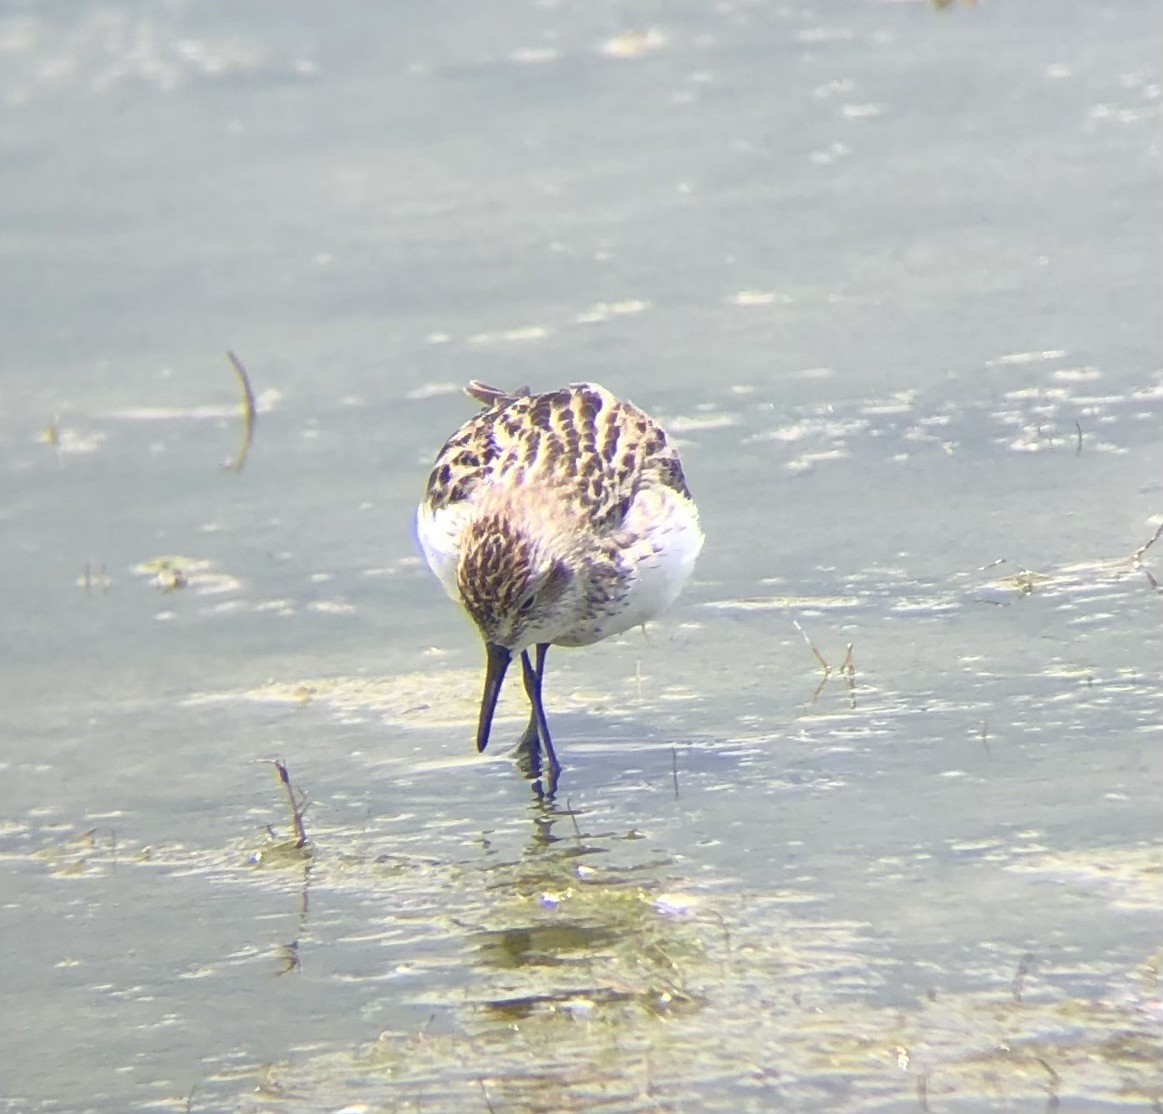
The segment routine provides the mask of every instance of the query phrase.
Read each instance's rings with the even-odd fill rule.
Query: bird
[[[553,797],[561,770],[543,707],[543,684],[548,648],[585,646],[646,623],[672,603],[691,574],[705,540],[677,451],[663,428],[631,402],[622,400],[597,383],[583,382],[537,395],[527,387],[507,391],[473,380],[464,391],[482,407],[447,439],[437,455],[415,518],[416,536],[429,568],[477,627],[485,647],[485,674],[476,733],[477,752],[486,750],[502,682],[515,656],[519,656],[531,717],[514,753],[538,795]]]

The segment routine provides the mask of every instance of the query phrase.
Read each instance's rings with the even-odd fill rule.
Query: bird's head
[[[479,630],[487,651],[486,677],[477,736],[478,750],[485,750],[499,691],[513,654],[537,643],[552,643],[571,628],[581,602],[581,586],[553,533],[540,532],[527,522],[498,510],[477,515],[465,530],[457,572],[459,598]]]

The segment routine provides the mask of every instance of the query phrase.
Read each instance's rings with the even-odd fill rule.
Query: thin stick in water
[[[1022,956],[1012,983],[1011,990],[1015,1002],[1021,1003],[1025,980],[1031,969],[1036,959],[1034,953],[1027,953]]]
[[[577,839],[580,843],[583,838],[580,828],[577,821],[577,815],[573,810],[571,801],[568,797],[566,800],[566,813],[569,817],[571,822]]]
[[[227,469],[236,472],[241,471],[247,458],[253,439],[256,417],[256,403],[251,383],[245,367],[233,351],[228,350],[226,354],[243,391],[244,422],[242,443],[236,456],[226,465]]]
[[[856,676],[853,657],[854,643],[848,643],[846,647],[846,654],[839,671],[845,678],[849,696],[850,706],[855,710],[856,690]]]
[[[797,629],[812,652],[824,673],[825,677],[830,676],[832,671],[830,666],[819,650],[801,625],[798,620],[792,619],[793,626]]]
[[[1148,541],[1134,551],[1130,558],[1131,564],[1137,567],[1141,565],[1142,558],[1146,552],[1159,538],[1163,531],[1163,522],[1161,522],[1154,533]]]
[[[285,790],[291,812],[295,839],[294,847],[302,849],[308,844],[308,839],[303,821],[304,808],[301,800],[294,790],[286,765],[281,759],[268,760],[274,767]]]

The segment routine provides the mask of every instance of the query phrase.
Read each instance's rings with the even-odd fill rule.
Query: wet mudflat
[[[1160,541],[1163,391],[1158,358],[1158,29],[1138,6],[837,5],[641,11],[507,6],[488,16],[443,10],[275,22],[260,9],[104,7],[70,21],[18,10],[0,18],[11,224],[0,249],[13,326],[0,380],[0,505],[7,544],[0,842],[0,975],[5,994],[0,1110],[200,1110],[1151,1109],[1160,1102]],[[694,582],[666,620],[602,646],[551,655],[547,699],[565,769],[557,801],[538,804],[503,753],[524,725],[519,685],[507,692],[488,755],[471,753],[481,647],[416,556],[408,522],[433,452],[469,410],[457,386],[472,377],[540,386],[593,377],[646,407],[678,436],[709,541]],[[219,467],[238,451],[242,410],[226,347],[243,356],[256,389],[255,441],[241,472]],[[306,796],[307,848],[297,848],[274,757]]]

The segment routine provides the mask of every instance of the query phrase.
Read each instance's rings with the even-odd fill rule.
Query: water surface
[[[1160,545],[1142,550],[1160,525],[1159,26],[1146,4],[848,4],[387,6],[174,4],[0,9],[5,350],[0,359],[0,505],[6,549],[0,829],[0,980],[5,996],[0,1104],[13,1111],[1016,1109],[1148,1109],[1159,1103]],[[410,518],[436,447],[471,410],[458,387],[470,378],[540,388],[594,378],[647,408],[677,435],[709,540],[692,586],[665,620],[596,648],[550,655],[549,706],[565,771],[556,803],[540,807],[499,746],[472,753],[481,647],[416,556]],[[240,473],[221,468],[239,449],[242,408],[225,349],[243,357],[258,393],[255,441]],[[310,855],[295,851],[275,756],[306,796]],[[494,737],[518,736],[525,710],[509,691]]]

